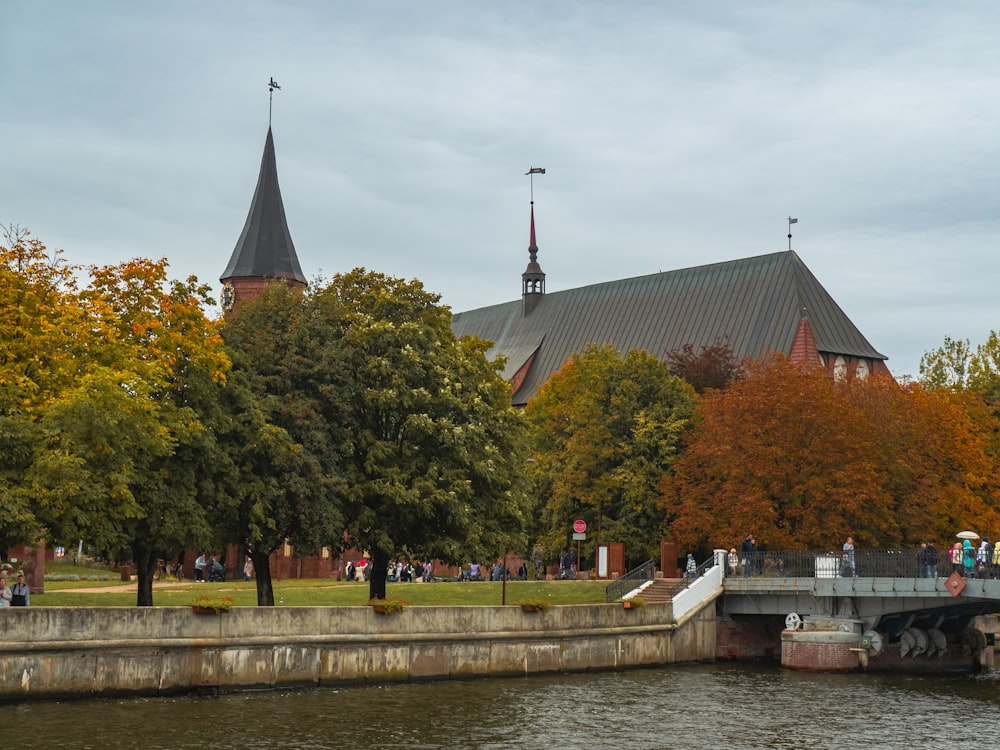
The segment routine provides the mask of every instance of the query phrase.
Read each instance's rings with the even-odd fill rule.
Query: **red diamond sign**
[[[966,581],[958,572],[954,572],[945,580],[945,585],[953,597],[959,596],[966,587]]]

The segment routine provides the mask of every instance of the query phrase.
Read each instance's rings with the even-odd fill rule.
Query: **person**
[[[739,557],[735,547],[731,548],[727,556],[728,572],[728,576],[734,577],[738,575],[739,565]]]
[[[743,575],[746,577],[753,577],[753,570],[754,572],[756,550],[752,534],[748,534],[741,543],[740,554],[743,567]]]
[[[568,570],[568,574],[570,579],[575,580],[576,574],[576,556],[574,551],[571,547],[567,552]]]
[[[697,564],[693,554],[688,553],[685,571],[685,580],[693,580],[697,578]]]
[[[482,574],[480,569],[481,567],[479,563],[474,562],[470,563],[469,572],[469,580],[483,580]]]
[[[248,554],[245,559],[245,563],[243,569],[243,581],[248,582],[252,579],[254,572],[254,566],[251,558]],[[351,572],[353,572],[353,563],[349,563],[349,567],[351,567]]]
[[[535,576],[535,580],[540,580],[543,562],[543,550],[540,543],[536,543],[533,550],[532,558]],[[1000,549],[1000,543],[998,543],[998,549]]]
[[[857,577],[855,562],[855,550],[852,536],[848,536],[843,546],[843,572],[845,577],[849,576],[853,577]]]
[[[967,578],[972,579],[975,562],[975,549],[969,539],[964,539],[962,545],[963,557],[964,573]]]
[[[923,570],[925,574],[923,577],[930,578],[938,578],[938,563],[939,553],[933,542],[927,542],[923,550],[924,556],[924,565]]]
[[[11,606],[12,596],[11,589],[7,586],[6,577],[0,577],[0,607]]]
[[[983,578],[987,577],[992,560],[992,546],[987,538],[983,537],[980,545],[976,552],[977,572],[981,572]]]
[[[518,580],[525,581],[527,580],[528,572],[524,561],[522,560],[518,568],[517,572],[517,576]]]
[[[346,579],[349,581],[355,581],[355,566],[353,561],[349,561],[346,568]]]
[[[998,539],[995,545],[992,557],[993,571],[993,578],[1000,578],[1000,539]]]
[[[26,583],[24,574],[19,574],[17,578],[17,583],[11,588],[11,606],[29,606],[30,602],[30,589]]]
[[[964,574],[963,555],[963,548],[961,542],[955,542],[951,550],[951,555],[950,555],[953,568],[953,573]]]
[[[199,552],[194,564],[194,573],[196,582],[204,582],[205,578],[204,573],[207,564],[206,557],[204,552]]]

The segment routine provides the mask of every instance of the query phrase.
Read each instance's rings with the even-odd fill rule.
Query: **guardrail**
[[[649,581],[654,580],[655,562],[651,559],[611,583],[606,588],[606,602],[614,602],[621,598],[628,592]]]
[[[913,578],[924,577],[947,577],[953,570],[950,551],[939,551],[936,564],[929,569],[923,565],[920,551],[885,550],[856,550],[852,553],[839,550],[825,551],[758,551],[749,556],[740,556],[734,563],[727,557],[725,571],[726,577],[799,577],[818,578],[863,577]],[[982,570],[973,569],[973,575],[985,578],[1000,577],[1000,567],[987,562]]]

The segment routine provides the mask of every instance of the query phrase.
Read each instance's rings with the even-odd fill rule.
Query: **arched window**
[[[864,380],[869,374],[869,370],[868,365],[866,360],[862,360],[857,364],[855,373],[857,378]]]
[[[834,380],[838,382],[842,382],[846,380],[847,374],[847,364],[845,358],[842,356],[837,356],[834,366]]]

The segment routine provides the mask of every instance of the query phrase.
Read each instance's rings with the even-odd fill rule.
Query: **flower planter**
[[[199,615],[218,615],[222,613],[222,610],[217,610],[213,608],[208,607],[196,606],[192,606],[192,613]]]
[[[624,601],[622,604],[624,609],[634,609],[636,608],[633,603],[628,601]]]
[[[524,612],[539,612],[538,608],[534,605],[528,604],[522,604],[521,607]]]
[[[386,607],[383,605],[373,605],[372,608],[374,613],[379,614],[386,615]]]

